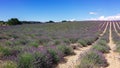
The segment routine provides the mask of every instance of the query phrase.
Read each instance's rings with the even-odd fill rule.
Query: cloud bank
[[[97,18],[92,18],[89,20],[120,20],[120,14],[116,14],[118,15],[108,16],[104,17],[106,16],[101,16]]]

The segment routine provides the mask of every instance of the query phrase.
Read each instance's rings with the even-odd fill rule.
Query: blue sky
[[[0,0],[0,20],[7,20],[11,18],[19,18],[20,20],[24,20],[41,21],[46,21],[51,20],[55,21],[68,20],[80,20],[97,19],[103,19],[108,18],[106,19],[113,17],[120,16],[120,0]]]

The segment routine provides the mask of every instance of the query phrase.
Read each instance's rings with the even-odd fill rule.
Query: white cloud
[[[68,21],[75,21],[77,19],[71,19]]]
[[[93,15],[97,15],[97,13],[95,12],[89,12],[89,14]]]
[[[105,16],[101,16],[97,19],[100,20],[104,20],[105,18]]]
[[[97,18],[92,18],[89,20],[120,20],[120,14],[116,14],[118,15],[108,16],[104,17],[106,16],[101,16]]]

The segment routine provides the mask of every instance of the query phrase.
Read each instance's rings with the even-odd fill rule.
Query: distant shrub
[[[68,46],[64,45],[59,45],[58,47],[58,51],[59,50],[63,53],[65,54],[63,55],[70,55],[74,53],[72,48]]]
[[[12,19],[8,20],[7,24],[12,25],[16,25],[23,24],[16,18],[10,18]]]
[[[0,21],[0,26],[6,25],[5,24],[5,22],[4,21]]]
[[[62,22],[67,22],[67,20],[63,20]]]
[[[45,23],[55,23],[55,22],[51,20],[47,22]]]
[[[81,54],[80,62],[80,66],[79,64],[78,68],[95,68],[106,67],[108,64],[105,58],[102,54],[102,53],[95,51],[88,51],[87,53]]]
[[[24,53],[20,55],[18,59],[18,68],[32,68],[34,59],[33,55],[29,53]]]

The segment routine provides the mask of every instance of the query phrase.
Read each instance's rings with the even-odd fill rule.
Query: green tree
[[[10,18],[12,19],[8,20],[7,24],[12,25],[16,25],[23,24],[16,18]]]
[[[51,20],[47,22],[45,23],[55,23],[55,22]]]
[[[63,20],[62,22],[67,22],[67,20]]]

